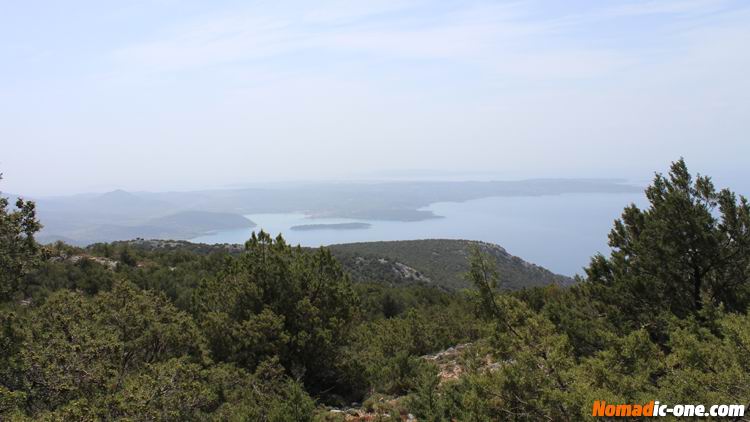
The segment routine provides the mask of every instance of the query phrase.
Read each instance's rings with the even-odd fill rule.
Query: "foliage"
[[[746,200],[727,190],[716,191],[708,177],[692,178],[682,160],[674,163],[668,176],[657,175],[646,193],[651,205],[644,210],[629,205],[610,233],[611,256],[595,255],[584,277],[572,286],[556,283],[519,290],[506,289],[518,274],[499,264],[497,250],[463,245],[461,267],[474,289],[454,292],[427,282],[402,283],[383,273],[357,266],[358,258],[375,259],[384,251],[343,250],[344,268],[329,250],[295,248],[262,232],[249,239],[244,249],[166,241],[115,242],[78,249],[61,243],[40,247],[33,239],[39,227],[33,203],[19,201],[15,212],[0,204],[0,420],[306,421],[343,419],[343,415],[327,412],[325,405],[348,406],[356,400],[382,420],[412,413],[424,421],[550,420],[575,421],[590,418],[593,400],[637,404],[657,399],[665,403],[750,404],[750,252],[750,208]],[[463,351],[451,364],[461,369],[459,377],[449,377],[432,354],[459,344]],[[396,242],[391,264],[424,255]],[[455,256],[431,268],[456,273]],[[346,268],[360,268],[359,283],[352,283]],[[416,243],[434,248],[448,243]]]
[[[15,204],[16,210],[8,210],[9,202],[7,198],[0,197],[0,301],[6,300],[12,297],[22,288],[21,283],[24,276],[38,263],[41,253],[41,249],[34,239],[34,234],[41,229],[41,225],[36,218],[36,212],[35,203],[18,198]]]
[[[492,334],[483,341],[496,363],[489,367],[474,367],[459,380],[440,386],[427,379],[416,389],[412,400],[418,416],[430,420],[557,420],[578,420],[590,417],[593,400],[605,400],[612,403],[644,403],[655,399],[670,403],[727,403],[746,404],[750,403],[748,355],[750,334],[748,321],[748,226],[750,222],[747,201],[725,189],[717,193],[708,178],[699,176],[694,182],[682,160],[673,164],[669,177],[658,175],[646,192],[651,206],[645,211],[629,206],[610,234],[611,256],[595,255],[584,279],[578,285],[564,289],[552,286],[508,294],[495,289],[500,279],[486,256],[476,251],[470,261],[469,279],[474,283],[477,314],[493,324]]]
[[[334,245],[329,248],[356,281],[365,282],[375,281],[396,284],[410,283],[428,280],[431,284],[453,290],[471,287],[471,283],[466,281],[464,274],[469,270],[467,258],[472,250],[478,248],[489,256],[492,262],[504,276],[507,288],[516,289],[553,283],[562,284],[569,284],[571,280],[566,277],[554,274],[543,268],[528,263],[517,257],[511,255],[499,246],[477,241],[441,239],[353,243],[341,245]],[[416,270],[417,274],[405,276],[398,265],[403,264]]]
[[[668,176],[658,174],[645,192],[651,206],[644,211],[633,205],[627,207],[609,235],[609,243],[613,250],[609,258],[599,255],[595,256],[587,270],[588,280],[608,287],[602,295],[605,301],[616,299],[626,315],[630,315],[634,323],[651,323],[659,312],[667,311],[679,317],[696,315],[706,302],[724,304],[727,310],[744,312],[750,302],[750,284],[748,278],[750,267],[750,206],[744,197],[739,197],[727,189],[717,192],[709,177],[703,176],[692,178],[683,159],[673,163]]]
[[[322,248],[311,254],[287,245],[281,237],[274,239],[262,231],[246,243],[247,251],[217,277],[203,281],[195,292],[194,308],[196,316],[209,343],[213,356],[217,359],[236,363],[251,371],[267,358],[277,356],[289,375],[304,379],[306,383],[327,390],[336,376],[333,368],[356,313],[356,296],[350,282],[330,253]]]

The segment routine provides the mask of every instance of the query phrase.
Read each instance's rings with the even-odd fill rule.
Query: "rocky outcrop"
[[[468,371],[463,362],[465,355],[476,352],[475,345],[471,343],[466,343],[450,347],[437,353],[425,355],[420,358],[434,364],[438,369],[438,375],[441,384],[458,380]],[[351,407],[343,408],[332,408],[328,411],[339,420],[351,422],[357,422],[389,420],[392,416],[376,410],[367,408],[357,403],[352,403]],[[381,396],[375,400],[376,406],[371,405],[367,407],[399,409],[399,421],[418,421],[404,406],[404,397],[389,397]],[[496,371],[502,363],[496,361],[489,355],[485,355],[480,360],[479,371]]]

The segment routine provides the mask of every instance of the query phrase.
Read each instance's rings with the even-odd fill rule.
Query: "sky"
[[[2,191],[32,195],[51,195],[110,190],[185,190],[282,181],[355,180],[410,172],[451,175],[478,172],[508,179],[535,177],[621,177],[642,181],[683,155],[690,168],[732,185],[748,186],[750,138],[750,2],[742,0],[584,1],[423,1],[419,0],[299,1],[166,0],[80,1],[0,0],[0,166]]]

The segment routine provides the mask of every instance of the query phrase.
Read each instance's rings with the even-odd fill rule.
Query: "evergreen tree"
[[[341,347],[345,342],[357,308],[357,299],[350,281],[328,250],[322,248],[313,253],[289,246],[280,235],[275,240],[262,231],[246,242],[246,251],[239,259],[229,262],[228,268],[217,278],[206,280],[200,285],[194,296],[195,310],[216,359],[234,362],[251,371],[266,359],[277,357],[290,375],[304,379],[307,385],[326,388],[335,376],[335,364]]]
[[[20,290],[23,277],[38,264],[40,255],[40,248],[33,237],[42,227],[36,217],[35,203],[18,198],[15,204],[17,210],[9,210],[9,202],[7,198],[0,197],[0,301],[9,300],[12,295]]]
[[[595,256],[586,271],[589,281],[610,287],[601,295],[610,301],[616,300],[625,314],[637,319],[651,319],[647,316],[666,309],[680,317],[698,314],[706,301],[724,304],[728,310],[744,311],[749,303],[750,239],[750,207],[745,197],[738,197],[727,189],[717,192],[710,178],[705,176],[691,177],[683,159],[672,164],[668,177],[658,173],[646,191],[650,206],[643,211],[633,204],[626,208],[620,219],[616,220],[609,237],[612,252],[610,258],[600,255]]]

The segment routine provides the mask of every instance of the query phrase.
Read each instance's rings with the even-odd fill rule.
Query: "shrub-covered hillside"
[[[121,242],[82,249],[63,244],[39,245],[33,238],[40,228],[34,204],[20,200],[13,206],[0,199],[0,420],[271,421],[416,420],[425,421],[576,421],[591,418],[592,402],[641,403],[657,400],[666,404],[750,404],[750,204],[728,190],[717,191],[708,177],[692,177],[681,160],[665,175],[658,174],[647,191],[648,209],[627,206],[609,235],[610,256],[594,255],[584,277],[572,285],[555,283],[515,290],[503,289],[512,279],[489,248],[474,243],[464,265],[472,290],[446,290],[427,283],[354,282],[330,249],[302,249],[260,232],[240,249],[178,243]],[[346,253],[387,257],[405,265],[419,267],[422,254],[449,253],[428,242],[397,242],[389,253],[386,243]],[[400,248],[425,248],[425,252],[411,253]],[[445,264],[445,271],[458,272],[459,267]]]
[[[483,242],[464,240],[438,239],[423,240],[368,242],[334,245],[330,246],[332,252],[350,273],[355,280],[366,281],[388,280],[393,279],[395,283],[411,280],[422,281],[451,289],[471,288],[471,283],[465,276],[469,268],[469,256],[474,249],[478,249],[489,256],[504,280],[504,288],[516,289],[554,284],[566,285],[572,282],[570,278],[552,273],[544,268],[527,262],[510,254],[500,246]]]
[[[538,287],[550,284],[568,285],[574,281],[570,278],[555,274],[544,268],[511,255],[498,245],[476,241],[444,239],[368,242],[332,245],[328,248],[354,282],[374,282],[398,285],[405,284],[423,284],[450,290],[456,290],[473,287],[466,277],[469,266],[469,257],[475,248],[491,257],[504,281],[505,289],[519,289],[529,287]],[[94,245],[87,248],[86,253],[113,256],[111,250],[126,247],[135,254],[144,253],[144,260],[156,254],[189,252],[204,255],[227,253],[237,255],[244,251],[244,245],[214,245],[198,244],[182,241],[147,240],[139,239],[130,241]]]

